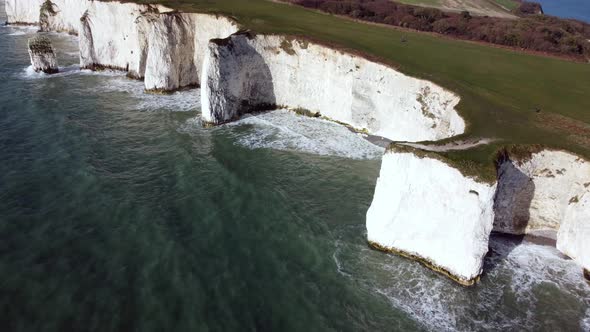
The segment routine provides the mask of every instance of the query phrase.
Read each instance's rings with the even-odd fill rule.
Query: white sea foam
[[[83,93],[87,90],[95,91],[98,90],[105,94],[116,93],[122,93],[127,94],[134,102],[130,103],[126,107],[131,110],[150,111],[195,111],[199,109],[200,101],[199,89],[194,89],[179,91],[166,95],[145,93],[143,82],[135,80],[126,77],[124,72],[112,70],[95,71],[87,70],[81,70],[77,64],[59,68],[60,72],[55,74],[47,74],[40,72],[35,72],[31,65],[26,68],[17,76],[22,79],[32,80],[41,79],[52,79],[70,76],[95,76],[103,78],[105,81],[97,84],[93,84],[81,89]]]
[[[10,25],[6,26],[2,26],[4,31],[3,33],[7,35],[8,36],[18,36],[31,35],[37,33],[38,27],[32,26],[17,26]]]
[[[554,325],[556,319],[565,319],[587,332],[590,326],[590,285],[583,280],[580,266],[565,258],[555,248],[526,242],[520,243],[494,236],[490,244],[494,254],[486,258],[486,273],[479,284],[472,288],[464,288],[412,261],[396,256],[370,250],[360,244],[345,248],[337,244],[334,256],[337,271],[350,271],[353,280],[386,297],[394,307],[405,312],[430,330],[445,331],[498,330],[517,327],[523,330],[536,330]],[[556,298],[564,299],[575,308],[583,308],[581,313],[574,310],[560,312]],[[555,310],[549,311],[555,316],[549,317],[546,308],[556,306]],[[358,255],[345,255],[346,251],[357,251]],[[569,315],[566,319],[561,315]]]
[[[22,25],[1,25],[2,27],[3,28],[9,31],[13,31],[13,33],[20,33],[17,35],[27,34],[31,34],[36,33],[39,29],[40,28],[36,26]],[[12,35],[12,32],[11,34],[8,35]]]
[[[48,79],[61,77],[73,75],[81,73],[80,69],[78,65],[69,65],[71,66],[59,67],[59,72],[55,74],[46,74],[42,72],[36,72],[31,65],[27,67],[17,76],[22,79]]]
[[[341,241],[338,240],[336,243],[336,249],[332,256],[333,259],[336,265],[338,273],[346,277],[351,277],[353,276],[349,273],[344,271],[343,266],[338,257],[340,249]]]
[[[191,89],[179,91],[169,94],[156,94],[146,93],[143,82],[127,78],[121,73],[115,77],[109,79],[108,84],[103,84],[98,88],[107,93],[126,93],[137,102],[131,107],[133,110],[150,111],[176,111],[180,112],[195,111],[199,110],[200,100],[200,93],[198,89]]]
[[[382,156],[384,149],[373,144],[364,139],[360,134],[354,133],[343,126],[326,120],[301,116],[287,110],[278,110],[255,115],[248,115],[238,121],[225,125],[236,128],[250,127],[245,131],[235,131],[237,137],[236,142],[241,145],[252,149],[267,148],[289,151],[299,151],[313,154],[339,156],[354,159],[376,159]]]
[[[189,119],[188,119],[182,124],[181,124],[177,130],[179,133],[190,134],[198,133],[202,133],[202,127],[203,129],[202,121],[201,117],[194,117]]]

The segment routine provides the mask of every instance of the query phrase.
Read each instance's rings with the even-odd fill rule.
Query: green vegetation
[[[468,42],[448,39],[439,36],[361,23],[308,10],[303,8],[262,0],[158,0],[162,4],[185,11],[216,13],[233,17],[244,27],[260,33],[284,34],[301,36],[353,52],[361,53],[390,65],[409,75],[429,80],[455,92],[462,97],[457,109],[469,124],[465,137],[485,137],[498,139],[494,144],[469,150],[444,153],[445,157],[462,164],[464,168],[495,172],[493,165],[496,152],[505,144],[542,144],[553,148],[569,150],[590,159],[590,65],[553,58],[527,54],[515,51]],[[148,4],[154,0],[137,0]]]
[[[304,116],[315,118],[317,118],[321,117],[321,113],[319,112],[313,112],[307,109],[299,107],[299,108],[292,109],[292,111],[299,115]]]
[[[439,7],[442,5],[442,1],[440,0],[399,0],[396,2],[413,5],[428,6],[434,6]]]
[[[519,5],[519,4],[517,1],[513,0],[492,0],[496,3],[510,10],[512,10],[516,9]]]

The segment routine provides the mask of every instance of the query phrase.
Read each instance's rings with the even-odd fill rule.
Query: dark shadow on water
[[[489,250],[484,259],[483,273],[481,277],[485,278],[487,274],[496,269],[509,255],[515,248],[522,244],[525,240],[525,235],[514,235],[494,232],[490,235],[489,244]],[[495,245],[493,245],[498,242],[503,242],[502,246],[504,250],[498,250],[494,249]]]

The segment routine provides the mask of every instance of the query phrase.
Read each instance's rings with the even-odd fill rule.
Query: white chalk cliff
[[[42,4],[45,0],[5,0],[5,9],[7,17],[7,24],[29,24],[33,25],[39,23],[40,9]]]
[[[493,230],[505,233],[516,234],[537,234],[544,231],[557,232],[557,249],[578,262],[587,269],[590,269],[590,199],[590,162],[572,154],[561,151],[541,150],[526,158],[513,158],[508,154],[501,163],[498,170],[498,187],[494,209],[496,213]]]
[[[44,31],[62,31],[79,35],[81,68],[94,69],[110,68],[128,71],[130,77],[144,79],[146,90],[161,91],[170,91],[199,84],[203,59],[210,39],[227,37],[238,30],[237,24],[231,20],[221,16],[192,13],[179,13],[163,6],[126,3],[83,0],[53,0],[49,1],[29,0],[6,0],[7,6],[8,23],[40,24]]]
[[[437,270],[449,274],[463,284],[468,284],[480,273],[487,247],[488,238],[492,229],[499,232],[514,234],[543,234],[547,231],[556,232],[557,249],[577,262],[586,270],[590,270],[590,173],[590,163],[575,155],[566,152],[543,149],[522,158],[505,151],[498,162],[498,181],[493,184],[480,183],[465,175],[434,153],[394,145],[384,157],[372,204],[367,214],[367,238],[375,247],[415,257]]]
[[[442,139],[463,133],[466,125],[454,108],[460,100],[458,96],[430,82],[407,76],[387,66],[350,54],[318,44],[283,36],[237,33],[226,39],[212,40],[203,66],[201,95],[203,120],[216,124],[235,119],[245,112],[279,106],[305,109],[370,133],[394,140],[417,141]]]
[[[290,37],[239,32],[239,26],[231,19],[221,16],[178,12],[162,6],[85,0],[5,0],[8,24],[38,24],[42,30],[68,32],[79,36],[81,68],[95,69],[110,68],[127,71],[128,76],[143,80],[147,91],[169,91],[200,84],[203,121],[216,124],[232,120],[244,113],[277,106],[304,109],[369,133],[400,141],[432,141],[454,136],[465,132],[465,123],[455,110],[460,98],[455,94],[431,82],[407,76],[388,66],[326,46]],[[394,147],[385,154],[373,202],[367,214],[368,240],[376,247],[409,255],[465,284],[473,283],[481,272],[491,230],[517,234],[546,230],[557,231],[557,248],[590,271],[590,163],[569,153],[554,151],[539,151],[527,159],[517,160],[508,156],[498,165],[498,183],[485,183],[466,176],[440,156],[415,149]]]
[[[496,218],[494,224],[494,230],[505,233],[516,234],[528,234],[537,231],[550,230],[557,231],[566,217],[568,210],[574,209],[578,206],[577,201],[585,194],[590,192],[590,163],[579,157],[572,154],[560,151],[542,150],[523,160],[509,157],[500,164],[498,172],[499,182],[497,197],[495,202]]]
[[[394,148],[385,152],[372,203],[367,213],[366,225],[368,241],[378,248],[388,250],[417,258],[436,270],[446,273],[461,283],[467,285],[473,284],[482,271],[484,257],[488,251],[488,243],[494,217],[493,204],[495,185],[480,182],[464,176],[461,172],[446,163],[434,154],[422,154],[411,148]]]

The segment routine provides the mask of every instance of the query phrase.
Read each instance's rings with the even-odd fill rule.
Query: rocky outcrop
[[[50,40],[44,36],[36,36],[28,40],[28,50],[33,68],[37,72],[43,72],[49,74],[58,73],[58,66],[57,59]]]
[[[410,77],[382,64],[318,44],[283,36],[237,33],[228,38],[212,40],[203,67],[201,98],[203,118],[206,122],[217,124],[232,120],[244,113],[277,106],[305,109],[370,133],[394,140],[416,141],[441,139],[463,133],[465,126],[464,122],[454,109],[459,100],[458,96],[430,82]]]
[[[366,224],[368,241],[376,248],[397,253],[417,259],[435,270],[443,273],[464,285],[472,285],[482,272],[483,259],[488,250],[488,243],[494,217],[493,204],[495,185],[481,182],[465,176],[438,155],[411,148],[394,145],[388,149],[383,158],[380,175],[376,187],[373,201],[368,211]]]

